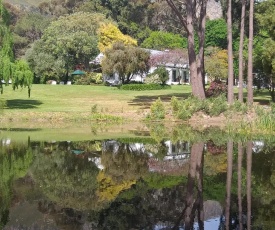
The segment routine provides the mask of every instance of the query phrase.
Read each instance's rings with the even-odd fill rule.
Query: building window
[[[176,82],[177,80],[177,73],[175,69],[173,69],[172,72],[172,82]]]

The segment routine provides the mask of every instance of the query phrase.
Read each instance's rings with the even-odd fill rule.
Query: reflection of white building
[[[258,153],[263,150],[264,146],[264,142],[262,141],[253,141],[253,145],[252,149],[254,153]]]
[[[190,145],[188,142],[178,141],[178,142],[174,144],[170,141],[166,141],[165,144],[168,148],[167,154],[164,159],[165,160],[180,159],[184,159],[189,158],[190,154]]]
[[[181,174],[189,167],[185,167],[185,165],[188,165],[190,154],[190,145],[188,142],[178,141],[177,143],[173,143],[170,140],[165,142],[165,146],[167,147],[167,152],[163,159],[159,160],[153,156],[149,159],[148,164],[149,170],[150,172],[154,172],[170,174]]]

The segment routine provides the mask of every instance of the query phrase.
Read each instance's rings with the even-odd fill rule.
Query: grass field
[[[137,120],[148,112],[152,103],[159,97],[163,102],[168,104],[173,96],[180,98],[185,98],[189,96],[191,92],[191,87],[187,85],[173,85],[171,89],[159,90],[137,91],[130,91],[120,90],[115,87],[100,86],[70,85],[45,85],[39,84],[32,86],[31,97],[28,99],[27,88],[19,89],[14,91],[11,86],[4,87],[4,93],[0,95],[0,99],[5,105],[0,117],[0,121],[42,121],[49,120],[53,121],[68,120],[77,120],[87,118],[91,115],[91,111],[96,109],[99,113],[116,115],[131,118]],[[268,104],[270,100],[269,92],[255,92],[255,102],[262,104]]]
[[[92,109],[96,106],[98,112],[109,114],[122,114],[131,116],[142,113],[150,108],[151,103],[160,97],[163,102],[170,102],[171,97],[174,96],[181,98],[190,96],[191,87],[182,85],[174,86],[170,89],[163,90],[141,91],[126,91],[120,90],[115,87],[97,86],[63,85],[32,85],[31,98],[28,98],[27,89],[20,89],[13,91],[10,86],[4,88],[4,92],[0,97],[0,99],[6,103],[2,115],[1,114],[2,119],[17,120],[37,120],[45,118],[62,119],[59,117],[82,118],[89,115]]]
[[[147,126],[138,120],[145,117],[149,110],[152,103],[159,97],[166,105],[170,104],[171,97],[185,98],[189,96],[191,92],[191,87],[186,85],[178,85],[166,90],[140,91],[126,91],[120,90],[114,87],[98,86],[62,85],[32,85],[31,98],[28,98],[27,89],[20,89],[13,91],[11,86],[4,88],[4,92],[0,97],[0,101],[5,103],[4,109],[0,109],[0,137],[4,135],[17,140],[25,140],[29,137],[33,140],[85,140],[93,137],[99,139],[101,134],[103,138],[116,136],[118,131],[122,135],[130,136],[137,132],[142,132],[147,130]],[[98,122],[91,122],[91,114],[95,107],[99,113],[121,116],[126,119],[130,117],[131,121],[123,124],[98,124]],[[266,106],[270,100],[269,92],[255,92],[255,102]],[[167,120],[169,126],[173,125],[170,120]]]

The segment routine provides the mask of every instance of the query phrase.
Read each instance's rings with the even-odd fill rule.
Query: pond
[[[109,130],[89,128],[79,133],[74,129],[61,130],[25,129],[0,129],[0,229],[63,229],[67,230],[94,229],[150,229],[154,230],[167,229],[204,229],[209,230],[232,229],[275,229],[275,145],[272,138],[254,137],[249,138],[236,135],[227,135],[218,130],[199,132],[193,132],[189,128],[181,127],[171,130],[163,130],[161,125],[157,125],[145,131],[113,132],[122,128],[113,128]]]

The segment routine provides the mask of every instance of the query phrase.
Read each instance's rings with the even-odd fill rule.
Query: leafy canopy
[[[141,45],[142,47],[147,48],[161,50],[169,49],[182,48],[186,48],[187,46],[187,39],[181,35],[162,31],[153,31],[148,38],[145,39]]]
[[[98,30],[102,24],[106,24],[110,22],[103,14],[95,13],[90,13],[78,12],[73,14],[60,17],[58,20],[52,22],[45,31],[41,39],[37,42],[34,45],[28,52],[27,56],[30,63],[37,76],[44,82],[48,80],[59,80],[66,75],[68,76],[68,72],[72,71],[77,64],[82,63],[87,69],[89,66],[89,61],[95,57],[98,53]]]
[[[214,51],[211,56],[206,58],[205,63],[205,69],[208,75],[211,80],[222,79],[226,79],[227,77],[228,69],[228,65],[227,58],[228,60],[227,50],[219,50],[215,52]]]
[[[98,47],[100,51],[104,53],[107,48],[111,48],[114,43],[117,42],[121,42],[125,44],[126,45],[132,45],[136,46],[137,45],[137,41],[129,36],[128,35],[124,35],[114,24],[110,23],[106,24],[102,24],[100,27],[99,32],[99,40]]]
[[[150,56],[149,52],[148,52],[143,49],[137,47],[126,45],[121,42],[117,42],[110,49],[106,49],[104,58],[102,61],[102,68],[103,74],[112,75],[116,73],[119,77],[122,83],[128,83],[135,74],[143,75],[148,72],[149,68],[149,60]]]

